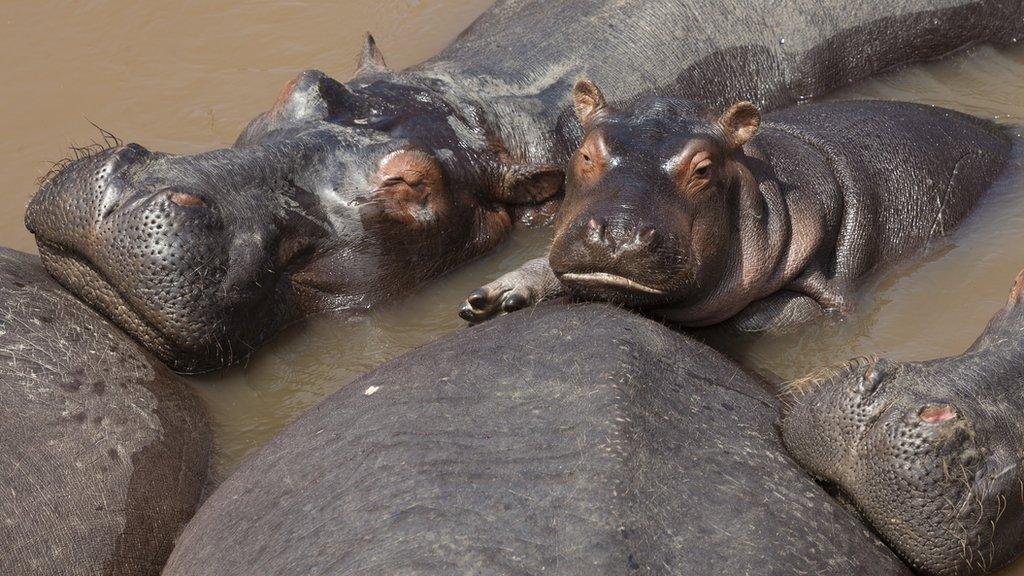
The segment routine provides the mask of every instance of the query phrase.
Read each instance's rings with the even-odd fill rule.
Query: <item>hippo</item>
[[[291,424],[218,487],[184,530],[165,569],[164,576],[405,574],[622,574],[626,573],[723,574],[910,575],[904,564],[803,472],[785,452],[778,431],[779,403],[767,386],[712,350],[657,323],[608,304],[545,305],[458,332],[391,361],[345,387]]]
[[[810,104],[765,115],[752,102],[737,102],[718,114],[691,100],[653,96],[621,109],[610,106],[595,83],[581,79],[572,92],[576,110],[588,133],[569,165],[566,188],[549,254],[471,293],[459,311],[466,320],[479,321],[562,293],[625,304],[686,327],[703,327],[727,322],[735,329],[753,332],[783,331],[826,314],[842,317],[852,311],[854,291],[867,275],[909,258],[958,225],[1008,161],[1011,138],[995,124],[942,108],[899,102],[853,101]]]
[[[405,71],[391,70],[372,37],[367,37],[356,76],[345,84],[315,70],[304,71],[287,84],[272,107],[249,124],[231,148],[191,155],[172,155],[117,141],[58,167],[32,199],[25,219],[49,271],[66,287],[110,318],[176,371],[192,374],[239,362],[287,324],[307,315],[328,311],[361,310],[395,298],[469,260],[490,251],[509,235],[515,221],[546,221],[561,195],[564,166],[583,133],[563,97],[574,79],[585,74],[605,84],[614,99],[628,99],[656,90],[672,90],[712,105],[741,95],[769,107],[812,97],[899,64],[936,57],[978,42],[1014,43],[1024,28],[1022,0],[902,0],[885,4],[803,0],[770,6],[737,0],[706,4],[691,0],[642,2],[624,9],[618,1],[500,0],[438,55]]]
[[[46,274],[37,257],[7,249],[0,250],[0,414],[0,575],[21,576],[46,574],[77,575],[158,575],[176,537],[197,507],[207,478],[212,439],[203,408],[182,381],[125,334],[63,289]]]
[[[805,469],[835,490],[900,555],[920,573],[931,575],[984,575],[1009,563],[1024,550],[1024,427],[1020,389],[1024,381],[1024,356],[1021,345],[1024,328],[1024,272],[1018,275],[1005,307],[996,313],[979,338],[962,355],[921,362],[904,362],[875,357],[858,358],[838,368],[820,371],[787,386],[791,396],[781,426],[786,447]]]

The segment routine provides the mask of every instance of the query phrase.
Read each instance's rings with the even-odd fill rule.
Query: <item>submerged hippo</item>
[[[1010,562],[1024,551],[1024,399],[1020,394],[1024,381],[1024,313],[1024,271],[1017,278],[1006,307],[998,312],[975,343],[963,355],[924,362],[902,362],[877,358],[860,358],[836,370],[813,375],[789,386],[794,398],[782,424],[785,443],[794,457],[813,475],[836,486],[840,493],[889,545],[921,573],[932,575],[983,575]]]
[[[642,2],[625,9],[616,1],[499,1],[438,56],[406,71],[390,71],[372,39],[368,39],[357,76],[345,85],[317,71],[303,72],[286,86],[273,108],[250,123],[233,148],[186,156],[152,152],[136,144],[105,149],[72,162],[46,181],[30,204],[26,220],[50,272],[69,289],[111,318],[177,371],[196,372],[238,362],[294,318],[321,311],[363,308],[394,297],[492,248],[507,236],[516,217],[535,215],[561,190],[562,166],[579,143],[580,128],[563,101],[571,82],[583,73],[604,83],[613,98],[623,99],[663,88],[712,104],[742,95],[772,106],[819,94],[900,63],[941,55],[979,41],[1012,42],[1024,26],[1020,0],[904,0],[886,3],[802,0],[772,6],[736,0],[707,4],[690,0]]]
[[[181,381],[122,332],[53,282],[34,256],[0,248],[0,573],[6,576],[63,575],[158,575],[176,536],[197,507],[207,476],[211,437],[202,408]]]
[[[606,304],[542,307],[457,333],[388,363],[342,389],[285,429],[216,490],[181,534],[164,576],[408,574],[607,574],[909,575],[909,571],[863,525],[843,510],[785,454],[777,431],[778,403],[765,387],[716,352],[656,323]]]
[[[968,214],[978,196],[987,189],[1007,161],[1011,140],[993,123],[941,108],[897,102],[860,101],[823,103],[787,109],[762,118],[759,109],[747,101],[734,104],[716,117],[700,104],[675,98],[648,98],[620,111],[609,106],[595,84],[582,79],[574,89],[575,108],[588,133],[569,165],[566,191],[549,257],[536,260],[472,293],[459,312],[473,322],[565,292],[584,298],[609,300],[652,311],[656,316],[688,326],[706,326],[730,320],[743,331],[780,330],[828,312],[848,313],[853,292],[865,275],[901,261],[953,228]]]

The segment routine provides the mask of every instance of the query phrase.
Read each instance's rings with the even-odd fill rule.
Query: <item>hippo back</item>
[[[560,82],[550,93],[563,107],[569,103],[563,98],[577,77],[586,76],[608,89],[607,97],[617,101],[655,90],[719,106],[746,98],[770,109],[822,94],[893,67],[946,54],[978,42],[1015,43],[1024,33],[1024,3],[1020,0],[894,0],[883,3],[809,0],[774,0],[766,1],[724,0],[710,4],[690,1],[662,2],[503,0],[490,9],[432,62],[457,65],[467,77],[500,78],[514,89],[525,90]]]
[[[207,472],[210,438],[203,411],[182,382],[144,352],[132,340],[57,285],[46,274],[35,257],[0,248],[0,508],[0,575],[35,575],[158,574],[178,532],[197,506]]]
[[[905,569],[886,548],[827,496],[784,454],[776,428],[777,405],[761,384],[715,352],[659,325],[609,305],[541,306],[457,333],[388,363],[351,384],[293,423],[226,481],[207,501],[182,535],[164,573],[168,575],[289,574],[622,574],[628,572],[695,574],[904,574]]]
[[[763,135],[766,139],[794,137],[820,154],[832,172],[833,182],[826,186],[818,185],[817,193],[838,193],[829,203],[842,207],[837,231],[833,272],[837,278],[853,280],[874,268],[896,263],[956,228],[998,176],[1008,160],[1012,140],[1003,129],[991,122],[947,109],[912,103],[876,101],[829,102],[792,108],[768,114]],[[774,163],[781,183],[800,181],[786,171],[803,169],[796,163],[780,159]]]

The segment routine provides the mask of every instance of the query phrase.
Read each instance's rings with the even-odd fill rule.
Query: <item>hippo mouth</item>
[[[587,288],[610,288],[659,296],[668,295],[667,291],[651,287],[631,279],[613,274],[601,272],[592,273],[563,273],[557,276],[561,282]]]
[[[84,257],[73,251],[47,241],[37,238],[37,244],[42,262],[47,271],[63,286],[74,295],[128,331],[148,348],[161,358],[170,358],[173,347],[170,341],[157,330],[149,321],[130,306],[127,300],[102,273]]]

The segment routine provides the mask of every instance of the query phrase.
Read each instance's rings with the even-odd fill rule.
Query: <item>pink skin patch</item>
[[[170,201],[179,206],[186,207],[202,207],[206,205],[203,200],[194,195],[180,192],[174,192],[169,197]]]
[[[924,407],[919,413],[919,417],[921,421],[930,424],[942,423],[957,418],[957,413],[953,407],[946,405],[934,405]]]

